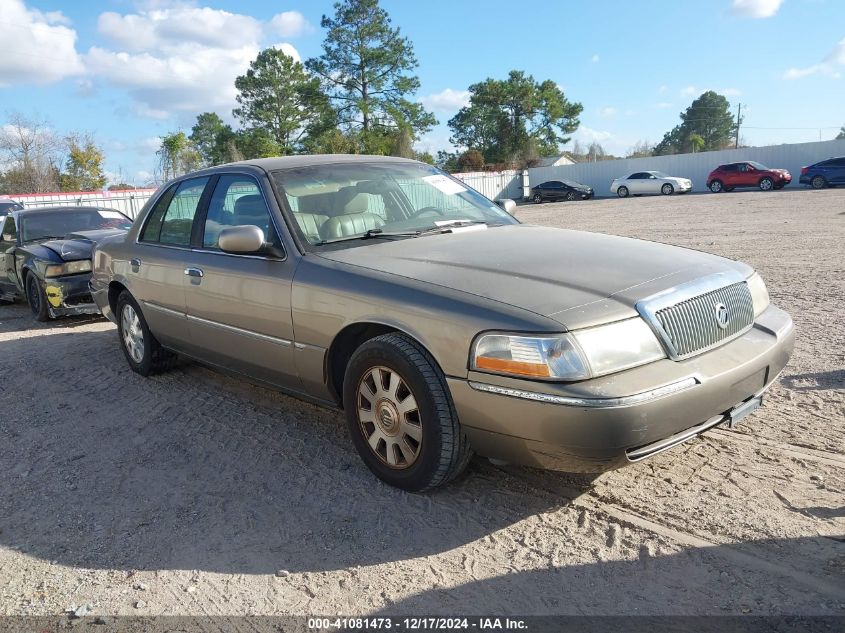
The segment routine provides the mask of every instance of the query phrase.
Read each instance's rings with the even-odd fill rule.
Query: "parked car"
[[[670,195],[674,193],[688,193],[693,187],[690,179],[669,176],[659,171],[643,171],[633,173],[625,177],[613,180],[610,187],[611,192],[623,198],[630,195],[659,194]]]
[[[365,464],[384,482],[417,492],[447,483],[464,469],[473,451],[487,457],[539,467],[596,472],[646,458],[721,424],[733,425],[755,409],[790,357],[794,339],[791,317],[770,303],[764,282],[748,265],[697,251],[608,235],[523,225],[491,201],[430,165],[389,156],[301,156],[253,160],[210,168],[169,182],[150,199],[129,233],[100,240],[95,249],[91,293],[104,314],[118,325],[118,339],[131,370],[145,376],[169,367],[177,352],[319,403],[344,409],[352,441]]]
[[[13,301],[26,297],[35,318],[40,321],[67,315],[99,313],[99,310],[92,300],[88,286],[92,267],[91,256],[93,245],[97,240],[109,235],[125,233],[133,222],[117,210],[89,207],[49,207],[14,210],[6,216],[0,237],[0,254],[3,258],[0,273],[0,300]]]
[[[739,187],[758,187],[763,191],[769,191],[775,189],[781,189],[792,181],[792,175],[785,169],[772,169],[760,163],[753,161],[745,161],[721,165],[709,174],[706,183],[708,188],[715,193],[725,191],[729,192]]]
[[[563,201],[586,200],[594,197],[594,190],[590,187],[574,181],[566,180],[561,181],[549,181],[541,183],[531,189],[530,196],[532,201],[538,204],[545,201]]]
[[[832,187],[838,185],[845,185],[845,157],[836,157],[821,161],[807,167],[802,167],[799,179],[799,183],[809,185],[816,189],[821,189],[827,187]]]
[[[24,208],[21,204],[11,199],[3,197],[4,198],[0,198],[0,217],[4,217],[10,212],[16,210],[20,210]]]

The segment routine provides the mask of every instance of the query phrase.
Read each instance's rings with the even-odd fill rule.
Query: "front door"
[[[17,241],[17,230],[14,216],[8,214],[0,226],[0,259],[0,296],[5,295],[15,295],[18,291],[15,281],[16,277],[14,251]]]
[[[181,181],[161,196],[140,234],[134,258],[130,261],[127,276],[130,292],[139,303],[145,318],[154,336],[163,344],[178,349],[186,349],[190,344],[190,334],[187,322],[185,295],[186,276],[185,271],[191,260],[191,244],[192,226],[209,177],[202,177]]]
[[[259,184],[248,174],[222,174],[219,179],[209,200],[207,213],[186,270],[186,301],[193,353],[211,363],[232,369],[256,378],[291,389],[300,389],[294,362],[292,321],[290,299],[295,261],[282,255],[282,243]],[[256,225],[263,231],[267,242],[279,249],[277,253],[236,254],[226,253],[219,249],[218,238],[221,229],[237,225]]]

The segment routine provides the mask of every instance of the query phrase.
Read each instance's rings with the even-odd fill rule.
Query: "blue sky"
[[[576,138],[583,142],[599,141],[607,150],[620,155],[641,139],[656,142],[679,121],[678,115],[702,90],[714,89],[726,95],[734,107],[741,101],[745,115],[744,140],[753,145],[830,139],[845,122],[845,10],[844,0],[735,0],[622,2],[595,0],[590,3],[522,0],[381,0],[392,19],[413,42],[419,63],[420,98],[442,122],[417,144],[430,151],[449,148],[447,121],[466,100],[466,87],[487,77],[504,78],[510,69],[523,69],[539,80],[553,79],[570,98],[585,105]],[[233,78],[243,72],[260,49],[273,44],[304,60],[321,53],[320,15],[333,11],[331,0],[83,0],[0,0],[0,126],[11,109],[46,118],[58,132],[88,131],[105,150],[109,175],[142,185],[153,173],[157,136],[180,128],[188,131],[198,112],[211,110],[230,120],[234,96]]]

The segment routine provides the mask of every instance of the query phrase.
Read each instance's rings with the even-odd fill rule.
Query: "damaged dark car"
[[[0,300],[15,301],[26,298],[35,318],[40,321],[63,316],[100,313],[92,299],[88,285],[91,275],[93,246],[102,238],[127,231],[132,226],[132,220],[117,210],[93,207],[68,206],[12,210],[3,221],[0,239]]]

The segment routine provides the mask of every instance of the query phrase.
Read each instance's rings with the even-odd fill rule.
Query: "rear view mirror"
[[[502,199],[497,201],[498,205],[505,211],[512,216],[515,216],[517,211],[517,206],[513,199]]]
[[[221,230],[218,239],[218,244],[222,251],[233,253],[255,253],[261,250],[265,243],[265,237],[263,232],[258,226],[252,225],[238,225],[225,228]]]

